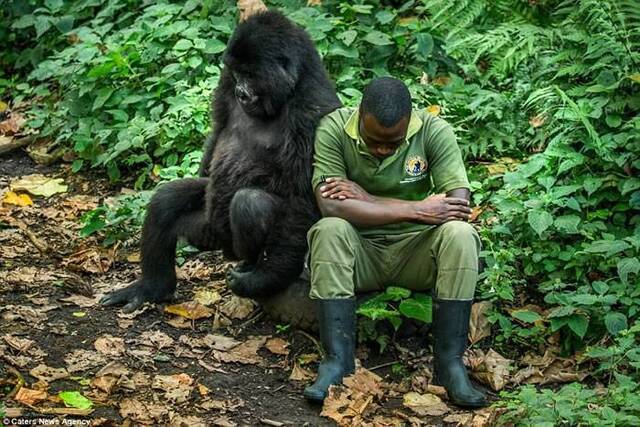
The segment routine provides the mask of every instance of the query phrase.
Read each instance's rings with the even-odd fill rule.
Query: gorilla
[[[271,297],[282,291],[302,273],[307,248],[306,232],[320,216],[310,186],[314,136],[319,120],[326,114],[341,106],[313,43],[307,33],[278,12],[266,11],[252,16],[238,25],[229,42],[223,58],[224,66],[213,99],[213,131],[205,143],[200,178],[179,179],[161,186],[150,201],[142,231],[141,248],[142,276],[129,286],[104,295],[101,305],[124,304],[123,312],[131,312],[146,302],[162,302],[171,300],[176,289],[175,254],[177,240],[181,238],[201,250],[222,250],[225,257],[241,261],[227,275],[227,282],[234,293],[244,297]]]

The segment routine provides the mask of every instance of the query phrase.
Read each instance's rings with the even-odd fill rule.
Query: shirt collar
[[[356,108],[349,118],[344,126],[344,129],[348,136],[354,140],[359,144],[361,143],[361,139],[359,137],[358,127],[359,119],[359,109]],[[412,111],[408,127],[407,136],[405,142],[409,145],[409,139],[413,136],[419,131],[422,126],[423,122],[415,111]]]

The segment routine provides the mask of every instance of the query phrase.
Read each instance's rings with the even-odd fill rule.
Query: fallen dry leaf
[[[245,319],[254,311],[255,307],[255,303],[253,300],[232,295],[230,299],[221,306],[220,311],[226,316],[232,319],[236,319],[240,320]]]
[[[186,262],[180,267],[178,273],[180,279],[187,280],[191,280],[195,279],[202,280],[208,280],[213,272],[213,268],[200,260],[194,259]]]
[[[19,133],[22,127],[26,121],[24,117],[19,113],[14,111],[10,113],[9,118],[0,122],[0,135],[10,136]]]
[[[375,374],[363,368],[358,368],[354,374],[345,378],[343,381],[344,386],[331,386],[329,390],[329,394],[324,402],[322,411],[320,415],[331,419],[340,425],[361,425],[362,421],[361,417],[365,410],[373,410],[379,406],[377,402],[383,395],[382,384],[382,379]]]
[[[116,361],[112,361],[97,372],[95,378],[91,381],[91,386],[100,390],[107,394],[111,394],[122,378],[123,379],[129,372],[125,365]]]
[[[28,194],[18,194],[13,191],[7,191],[4,195],[2,202],[8,204],[19,206],[31,206],[34,204],[32,200]]]
[[[21,387],[13,398],[16,401],[24,404],[33,406],[47,399],[48,395],[45,391],[39,390],[33,390],[25,387]]]
[[[140,342],[144,345],[155,347],[158,349],[162,349],[170,346],[174,344],[174,339],[165,333],[158,330],[148,331],[143,332],[140,336]]]
[[[450,411],[448,407],[438,396],[431,394],[422,394],[414,392],[409,392],[404,395],[403,400],[403,405],[417,414],[421,416],[440,416]]]
[[[50,383],[57,380],[69,377],[69,372],[63,368],[54,368],[43,364],[39,364],[39,365],[29,371],[30,375],[40,380],[45,382]]]
[[[214,305],[222,299],[221,295],[216,291],[208,289],[199,289],[194,292],[193,299],[203,305],[208,306]]]
[[[278,337],[274,337],[267,340],[265,346],[271,353],[279,355],[289,355],[289,348],[288,350],[289,343],[283,339]]]
[[[62,183],[65,181],[61,178],[53,178],[44,176],[40,174],[34,174],[25,176],[18,180],[13,182],[10,186],[11,190],[15,192],[20,191],[25,191],[33,195],[40,196],[47,198],[55,194],[67,192],[68,186]]]
[[[101,365],[105,364],[106,361],[103,355],[99,354],[98,352],[81,349],[76,349],[67,354],[65,358],[65,362],[67,365],[67,370],[71,373],[82,372]]]
[[[484,338],[491,335],[491,326],[487,318],[487,313],[493,307],[490,301],[483,301],[472,304],[469,328],[469,338],[471,345],[475,344]]]
[[[26,352],[31,346],[35,344],[35,341],[29,339],[21,338],[7,334],[3,336],[4,341],[12,347],[19,352]]]
[[[212,310],[203,305],[198,302],[194,301],[190,301],[188,302],[166,306],[164,310],[167,313],[173,314],[192,320],[211,317],[214,313]]]
[[[299,363],[295,363],[288,380],[294,381],[298,381],[307,382],[312,380],[315,378],[315,374],[309,370],[301,367]]]
[[[119,404],[119,409],[120,415],[124,418],[129,418],[137,423],[160,425],[168,412],[167,404],[155,404],[141,401],[131,398],[124,398]]]
[[[467,352],[465,356],[471,369],[471,372],[474,377],[485,384],[489,385],[494,391],[499,391],[507,384],[509,377],[509,372],[511,360],[505,358],[494,350],[490,349],[486,354],[480,349],[475,349]]]
[[[68,297],[58,299],[63,302],[69,302],[74,304],[80,307],[86,308],[96,306],[98,301],[98,297],[88,297],[83,295],[75,294]]]
[[[115,337],[108,335],[99,338],[94,342],[94,346],[97,351],[102,354],[109,356],[119,356],[124,354],[125,350],[124,339]]]
[[[558,358],[546,367],[542,368],[534,366],[530,366],[519,371],[514,375],[511,381],[515,384],[519,384],[523,383],[544,385],[548,384],[572,382],[584,380],[589,372],[578,370],[575,361],[570,359],[562,359]]]
[[[63,266],[67,266],[75,270],[96,274],[104,274],[109,270],[115,259],[116,249],[115,247],[110,249],[99,247],[92,247],[94,248],[83,249],[74,253],[65,259],[62,263]]]
[[[156,375],[152,383],[152,388],[164,391],[164,397],[168,399],[169,401],[177,403],[182,403],[186,401],[194,388],[193,384],[194,380],[187,373],[179,373],[181,374],[167,375]]]
[[[266,341],[267,337],[263,336],[258,336],[256,337],[250,337],[245,341],[233,348],[226,351],[214,351],[214,357],[218,360],[225,363],[230,363],[232,362],[246,364],[259,364],[263,362],[263,359],[256,352],[263,346]]]
[[[472,420],[475,414],[471,413],[457,413],[455,414],[450,414],[443,418],[443,421],[447,423],[451,423],[456,425],[456,427],[465,427],[471,425]]]

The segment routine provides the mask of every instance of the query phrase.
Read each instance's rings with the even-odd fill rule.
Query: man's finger
[[[456,205],[463,205],[467,206],[469,205],[469,201],[467,199],[454,197],[446,197],[444,200],[446,203]]]

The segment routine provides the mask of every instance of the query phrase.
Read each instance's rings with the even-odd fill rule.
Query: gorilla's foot
[[[144,279],[140,279],[125,288],[112,292],[103,296],[99,302],[102,306],[107,306],[124,304],[122,311],[125,313],[130,313],[138,309],[146,302],[158,303],[171,301],[174,297],[175,285],[168,284],[152,283]]]

